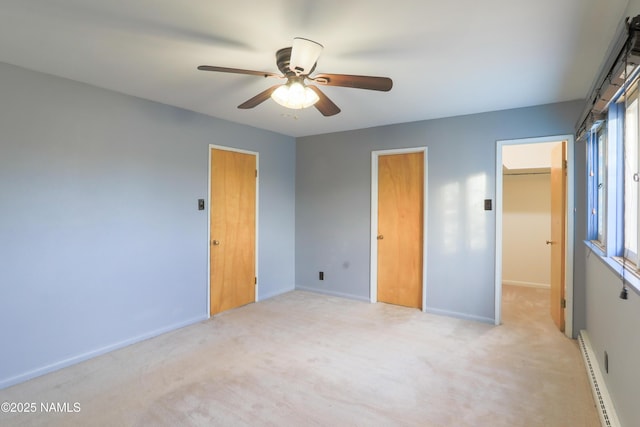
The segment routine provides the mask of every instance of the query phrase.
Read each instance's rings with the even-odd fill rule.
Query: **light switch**
[[[492,210],[492,199],[485,199],[484,202],[484,210],[488,211]]]
[[[198,210],[204,210],[205,208],[205,200],[203,199],[198,199]]]

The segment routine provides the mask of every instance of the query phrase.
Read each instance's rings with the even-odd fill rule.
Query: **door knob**
[[[382,235],[378,235],[377,238],[377,240],[383,240],[384,238],[384,236]]]
[[[220,244],[221,243],[217,240],[212,240],[212,245],[216,246]]]
[[[553,243],[553,241],[547,240],[546,243],[548,245],[552,245]]]

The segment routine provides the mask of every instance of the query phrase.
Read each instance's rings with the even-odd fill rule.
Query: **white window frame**
[[[635,218],[627,219],[627,208],[623,208],[623,231],[622,229],[623,243],[621,246],[621,254],[625,261],[630,262],[634,267],[630,269],[637,271],[640,264],[638,245],[640,244],[640,226],[638,222],[640,211],[640,184],[636,178],[640,172],[640,170],[631,171],[627,171],[628,166],[627,157],[627,149],[630,142],[630,136],[635,136],[635,153],[636,169],[640,169],[640,99],[638,95],[638,88],[635,84],[625,97],[624,122],[624,134],[622,148],[623,152],[624,170],[623,179],[621,183],[622,187],[623,206],[627,204],[627,184],[631,176],[635,182],[631,185],[635,185]],[[629,107],[635,103],[636,112],[632,123],[629,119]],[[631,221],[635,221],[635,232],[630,237],[627,232],[628,226]],[[629,249],[628,241],[628,237],[635,238],[635,252]]]
[[[600,245],[604,250],[606,248],[607,234],[607,216],[608,184],[609,184],[607,171],[608,159],[608,146],[607,123],[606,121],[595,130],[596,158],[594,162],[595,164],[594,178],[596,181],[595,195],[597,199],[593,207],[595,209],[596,221],[595,227],[596,235],[596,243]]]

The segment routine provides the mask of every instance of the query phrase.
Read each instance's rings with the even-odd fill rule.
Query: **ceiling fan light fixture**
[[[295,81],[278,87],[271,95],[272,99],[284,107],[291,109],[300,109],[307,108],[315,104],[319,99],[318,95],[310,88],[297,81]]]
[[[322,45],[314,41],[302,38],[294,38],[291,53],[289,68],[298,75],[307,75],[311,73],[323,48]]]

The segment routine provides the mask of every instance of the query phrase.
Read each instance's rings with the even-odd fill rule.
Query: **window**
[[[639,168],[638,131],[639,111],[640,113],[637,87],[630,92],[626,99],[625,107],[624,138],[623,144],[624,148],[624,173],[623,177],[624,185],[624,253],[624,257],[636,265],[640,265],[638,261],[638,203],[640,199],[638,196],[640,186],[638,185],[640,169]]]
[[[603,257],[621,264],[624,269],[635,272],[640,281],[640,92],[638,79],[633,78],[628,86],[615,97],[608,106],[608,112],[593,124],[587,132],[588,154],[588,205],[589,209],[588,238],[600,251]]]
[[[596,166],[595,174],[595,198],[596,198],[594,215],[596,216],[596,240],[604,249],[605,245],[606,227],[606,212],[605,208],[606,204],[606,162],[607,144],[606,146],[607,134],[606,132],[607,128],[606,123],[603,123],[595,133],[595,150],[597,157],[594,166]]]
[[[578,140],[587,140],[587,204],[588,208],[587,235],[589,247],[627,283],[640,290],[640,91],[640,14],[627,25],[626,30],[620,33],[613,49],[587,98],[587,103],[580,118],[577,133]],[[625,271],[635,273],[625,275]]]
[[[588,198],[589,202],[588,237],[593,243],[598,245],[603,252],[607,252],[605,239],[606,237],[607,221],[606,217],[607,211],[607,122],[600,121],[594,125],[589,132],[588,141],[588,190],[589,194]]]

